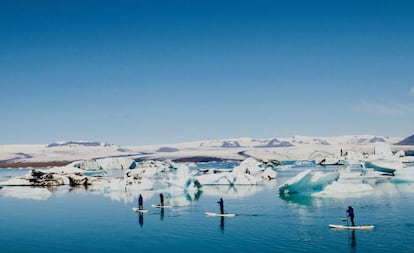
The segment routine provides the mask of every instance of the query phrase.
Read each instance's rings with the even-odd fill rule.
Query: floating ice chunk
[[[311,187],[313,191],[319,191],[323,189],[328,185],[335,181],[339,179],[340,173],[338,172],[331,172],[327,173],[317,172],[312,172],[312,177],[310,183]]]
[[[320,191],[333,182],[339,179],[340,172],[332,172],[326,173],[318,172],[314,172],[309,169],[299,173],[299,174],[285,182],[284,184],[279,187],[279,192],[284,194],[289,193],[311,192],[316,191]]]
[[[260,166],[261,163],[256,160],[252,158],[248,158],[246,159],[240,163],[240,165],[233,168],[233,172],[238,173],[243,173],[256,174],[262,171],[262,167],[261,169]]]
[[[292,178],[288,180],[282,185],[278,188],[280,193],[297,193],[303,191],[303,190],[308,191],[310,190],[309,183],[312,177],[311,170],[309,169],[301,172]]]
[[[74,174],[79,173],[77,174],[82,174],[86,171],[85,170],[69,165],[65,165],[67,166],[56,167],[50,168],[50,169],[46,171],[50,173],[62,174],[66,174],[70,173]]]
[[[393,155],[390,145],[387,143],[375,143],[374,150],[374,152],[375,156],[380,157],[392,157]]]
[[[169,183],[175,185],[181,186],[182,187],[186,187],[191,176],[189,170],[189,168],[184,164],[180,164],[182,165],[177,165],[177,168],[174,174],[173,172],[172,174],[169,178]]]
[[[22,177],[17,177],[1,182],[1,185],[4,186],[31,186],[32,184],[29,179]]]
[[[253,185],[257,184],[258,180],[254,177],[247,173],[245,173],[239,170],[239,171],[228,172],[213,174],[206,174],[194,177],[201,185]]]
[[[237,183],[240,184],[249,184],[246,180],[248,180],[251,184],[255,184],[259,181],[266,180],[271,180],[275,178],[276,178],[277,174],[272,168],[270,165],[263,169],[264,163],[260,162],[252,158],[247,158],[247,159],[240,163],[240,165],[233,168],[232,173],[238,177],[239,177],[239,180],[234,180],[237,181],[241,182],[243,181],[247,183]],[[249,176],[246,175],[251,175]]]
[[[121,170],[132,169],[136,167],[136,165],[135,161],[129,158],[123,157],[113,157],[109,158],[106,158],[94,160],[84,160],[72,162],[72,163],[67,166],[74,167],[88,171],[93,171],[104,170],[108,171],[113,170]]]
[[[269,167],[265,169],[261,175],[261,178],[265,180],[269,180],[274,179],[277,177],[277,172],[272,169],[272,168]]]
[[[369,182],[373,185],[379,182],[383,182],[389,180],[392,176],[388,174],[380,173],[382,172],[375,171],[372,169],[368,169],[364,167],[364,163],[363,165],[362,163],[360,168],[357,168],[347,167],[343,169],[339,169],[338,172],[340,172],[340,176],[338,180],[338,182],[342,182],[363,183]]]
[[[333,182],[333,183],[327,186],[323,191],[311,194],[313,195],[311,196],[318,197],[347,197],[362,196],[371,193],[374,189],[371,185],[367,184],[342,183],[338,182]]]
[[[106,180],[108,179],[97,177],[88,177],[82,174],[85,171],[69,166],[63,167],[57,167],[47,170],[40,170],[34,169],[29,172],[25,175],[20,177],[16,177],[8,180],[1,183],[2,185],[13,186],[46,186],[75,185],[90,185],[97,182]]]
[[[97,159],[96,161],[99,166],[104,170],[121,170],[132,169],[136,167],[136,165],[135,161],[129,158],[122,157],[118,157],[116,158],[111,158]]]
[[[98,161],[92,160],[81,160],[79,161],[75,161],[67,165],[66,167],[73,167],[88,171],[95,171],[102,170],[101,166],[96,162]]]
[[[400,160],[390,159],[386,159],[380,158],[382,159],[377,159],[365,162],[365,165],[367,168],[371,168],[377,171],[387,173],[392,174],[397,170],[403,168],[403,165],[401,161]]]
[[[391,180],[394,182],[414,182],[414,166],[409,167],[401,168],[395,171],[394,174],[395,175]]]

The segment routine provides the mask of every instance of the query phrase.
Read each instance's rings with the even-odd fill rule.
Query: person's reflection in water
[[[139,221],[140,227],[142,227],[144,222],[144,219],[143,214],[141,211],[139,214]]]
[[[356,248],[357,242],[356,244],[355,230],[352,230],[351,237],[351,245],[350,243],[351,249],[351,253],[355,253],[356,252]]]
[[[220,217],[220,229],[223,234],[224,232],[224,217],[222,217],[224,216]]]
[[[161,209],[160,212],[160,220],[162,221],[164,218],[164,208],[159,208]]]

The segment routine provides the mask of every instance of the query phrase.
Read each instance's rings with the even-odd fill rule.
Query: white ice
[[[323,137],[297,136],[286,138],[257,139],[245,138],[191,142],[167,145],[139,146],[122,147],[92,142],[67,142],[56,145],[0,145],[0,161],[25,162],[74,161],[68,166],[51,168],[49,172],[53,172],[56,179],[63,184],[69,184],[68,174],[76,175],[75,179],[80,180],[85,177],[85,172],[105,172],[105,178],[88,176],[90,189],[107,194],[113,194],[113,198],[132,200],[136,197],[134,192],[158,192],[170,190],[170,196],[176,198],[178,202],[186,202],[179,199],[195,199],[200,190],[200,185],[224,185],[224,187],[236,185],[257,185],[277,177],[275,169],[271,167],[266,167],[262,161],[271,160],[295,160],[302,161],[306,167],[313,161],[325,158],[334,158],[339,157],[340,151],[347,152],[347,160],[353,163],[358,162],[363,159],[376,162],[385,157],[395,162],[394,167],[398,167],[392,181],[412,181],[414,177],[411,169],[403,169],[401,152],[390,156],[389,146],[394,152],[407,147],[391,145],[402,139],[397,137],[392,138],[368,135],[353,135],[349,136]],[[358,185],[370,176],[378,176],[368,171],[364,176],[349,172],[318,173],[314,171],[305,171],[285,183],[290,183],[279,188],[283,193],[286,189],[289,192],[319,191],[323,192],[330,189],[335,181],[348,184],[352,177],[358,179],[351,183]],[[192,157],[210,157],[243,161],[240,165],[226,172],[206,174],[196,174],[185,164],[176,164],[167,160]],[[26,177],[9,179],[5,184],[23,185],[31,185]],[[378,141],[384,142],[384,148],[375,148]],[[141,163],[134,162],[135,158],[149,160]],[[289,170],[292,166],[286,166],[282,169]],[[164,152],[171,149],[175,152]],[[376,155],[371,154],[376,149]],[[209,191],[207,186],[203,191]],[[3,187],[2,192],[8,187]],[[281,170],[282,166],[276,169]]]
[[[309,169],[304,171],[303,171],[298,174],[294,177],[288,180],[278,188],[279,192],[283,194],[292,193],[310,193],[316,191],[320,191],[324,189],[328,185],[337,180],[338,180],[340,173],[338,172],[329,172],[323,173]]]
[[[347,183],[333,182],[333,183],[327,186],[326,186],[324,190],[320,192],[313,193],[312,196],[317,197],[327,197],[344,198],[349,197],[364,196],[373,192],[374,188],[370,185],[369,184]]]

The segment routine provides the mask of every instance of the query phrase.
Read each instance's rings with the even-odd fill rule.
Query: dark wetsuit
[[[347,212],[347,216],[351,218],[350,219],[353,227],[354,225],[355,227],[354,220],[354,211],[352,207],[348,207],[347,211],[345,212]]]
[[[160,206],[164,206],[164,197],[162,193],[158,196],[160,196]]]
[[[142,195],[139,195],[138,202],[138,206],[139,210],[142,210],[143,208],[143,199]]]
[[[221,214],[224,214],[224,203],[222,198],[219,198],[221,199],[217,202],[220,206],[220,210]]]

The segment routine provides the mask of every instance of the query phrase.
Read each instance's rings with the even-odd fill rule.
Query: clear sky
[[[382,0],[333,1],[189,0],[142,1],[74,0],[1,0],[0,5],[0,144],[15,144],[48,143],[65,140],[96,140],[122,145],[164,144],[199,140],[243,137],[262,138],[287,137],[295,135],[328,136],[355,134],[367,134],[406,137],[414,133],[414,1]]]

